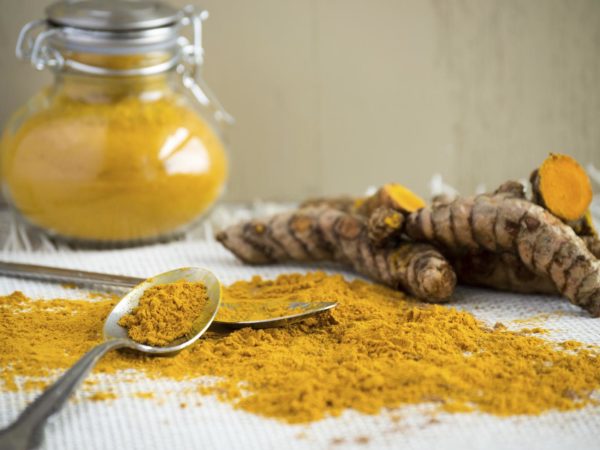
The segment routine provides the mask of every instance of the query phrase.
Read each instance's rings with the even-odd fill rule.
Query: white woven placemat
[[[308,425],[292,426],[237,410],[210,397],[200,397],[185,392],[185,384],[168,381],[117,382],[114,377],[99,377],[98,391],[113,390],[119,398],[109,402],[91,402],[77,394],[47,427],[45,449],[194,449],[198,448],[249,449],[326,449],[330,448],[483,449],[588,449],[599,448],[600,424],[600,408],[590,408],[568,413],[549,413],[536,417],[522,416],[503,418],[477,413],[465,414],[439,414],[433,417],[427,407],[401,408],[398,422],[387,411],[373,417],[349,411],[341,417],[328,419]],[[300,266],[245,267],[213,242],[182,242],[173,244],[119,251],[30,253],[26,252],[3,252],[0,257],[10,260],[124,274],[143,277],[181,266],[204,266],[213,270],[226,283],[258,273],[271,277],[281,273],[308,269]],[[536,296],[527,297],[463,287],[457,291],[453,305],[470,311],[490,324],[549,313],[549,319],[540,325],[552,330],[547,339],[575,339],[583,342],[600,344],[600,319],[595,319],[559,298]],[[0,295],[20,289],[32,298],[77,297],[77,291],[46,283],[0,278]],[[0,393],[0,427],[8,424],[35,394],[31,393]],[[128,393],[152,390],[159,401],[134,398]],[[189,405],[184,410],[180,406],[182,401]]]

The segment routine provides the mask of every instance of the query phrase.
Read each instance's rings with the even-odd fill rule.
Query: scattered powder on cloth
[[[118,324],[126,328],[130,338],[136,342],[153,346],[165,346],[170,344],[174,341],[191,333],[194,327],[194,321],[200,317],[209,300],[206,286],[200,282],[179,281],[174,283],[159,284],[146,289],[140,298],[138,305],[128,314],[121,317]]]
[[[499,416],[526,414],[536,415],[551,410],[567,411],[599,403],[591,396],[600,386],[600,359],[595,348],[574,342],[554,343],[539,337],[508,330],[504,327],[489,328],[469,313],[443,306],[418,303],[391,289],[359,280],[347,283],[342,276],[312,273],[284,275],[271,282],[254,277],[251,281],[241,281],[224,290],[224,303],[235,303],[235,295],[259,299],[293,295],[305,301],[338,301],[338,306],[329,312],[283,328],[259,330],[247,328],[231,332],[210,331],[192,346],[173,357],[153,357],[129,351],[108,353],[98,364],[96,371],[112,375],[131,368],[141,377],[196,381],[198,393],[213,395],[249,412],[291,423],[310,422],[351,409],[368,414],[409,404],[431,403],[448,412],[480,411]],[[22,379],[37,380],[55,377],[100,340],[103,321],[116,300],[95,301],[64,300],[34,301],[17,292],[0,299],[0,390],[11,391],[28,388]],[[216,383],[202,376],[218,377]]]

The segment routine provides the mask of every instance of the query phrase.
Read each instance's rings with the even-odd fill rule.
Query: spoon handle
[[[36,448],[43,442],[43,430],[47,419],[52,415],[60,410],[76,387],[80,384],[101,357],[110,350],[127,346],[127,340],[115,339],[105,342],[95,347],[87,353],[73,366],[62,375],[53,385],[48,388],[30,404],[26,408],[13,423],[4,429],[0,430],[0,450],[27,450]]]
[[[89,284],[99,284],[127,288],[131,288],[145,280],[141,278],[77,270],[60,268],[47,266],[0,261],[0,275],[15,277],[20,277],[45,281],[82,283]]]

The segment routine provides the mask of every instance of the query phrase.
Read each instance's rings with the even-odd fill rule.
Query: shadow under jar
[[[86,244],[131,244],[167,238],[182,232],[200,218],[222,193],[227,176],[227,158],[219,129],[232,120],[198,75],[202,61],[201,26],[207,14],[188,7],[180,11],[156,2],[105,2],[86,1],[75,3],[55,3],[46,10],[47,19],[28,24],[20,34],[16,55],[29,61],[39,70],[47,68],[54,72],[54,83],[40,92],[11,117],[2,136],[1,170],[3,194],[9,203],[27,223],[57,237]],[[191,43],[182,33],[189,25],[193,31]]]

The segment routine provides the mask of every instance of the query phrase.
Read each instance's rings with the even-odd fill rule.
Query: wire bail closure
[[[192,27],[192,43],[184,36],[178,36],[176,40],[176,50],[172,58],[154,65],[130,69],[114,69],[87,64],[67,58],[56,48],[51,45],[51,39],[67,32],[76,30],[74,28],[53,26],[45,19],[35,20],[26,24],[21,30],[17,41],[15,53],[18,59],[29,62],[35,69],[40,71],[48,68],[56,72],[67,70],[93,75],[116,76],[137,76],[154,75],[166,72],[174,68],[180,76],[183,86],[188,89],[197,101],[211,110],[216,121],[220,124],[232,124],[236,121],[224,108],[216,96],[201,77],[201,69],[204,62],[204,49],[202,43],[202,31],[203,23],[209,16],[208,11],[199,9],[192,5],[187,5],[181,11],[181,18],[170,27]]]
[[[227,112],[217,97],[208,86],[202,77],[200,72],[204,62],[204,50],[202,42],[202,29],[203,23],[209,16],[208,11],[204,10],[197,11],[196,7],[192,5],[188,5],[183,8],[184,17],[181,22],[183,26],[191,25],[193,33],[193,43],[190,43],[183,35],[179,38],[184,57],[184,64],[180,64],[176,69],[181,76],[183,84],[201,104],[213,110],[213,114],[217,122],[232,125],[235,121],[234,117]]]

